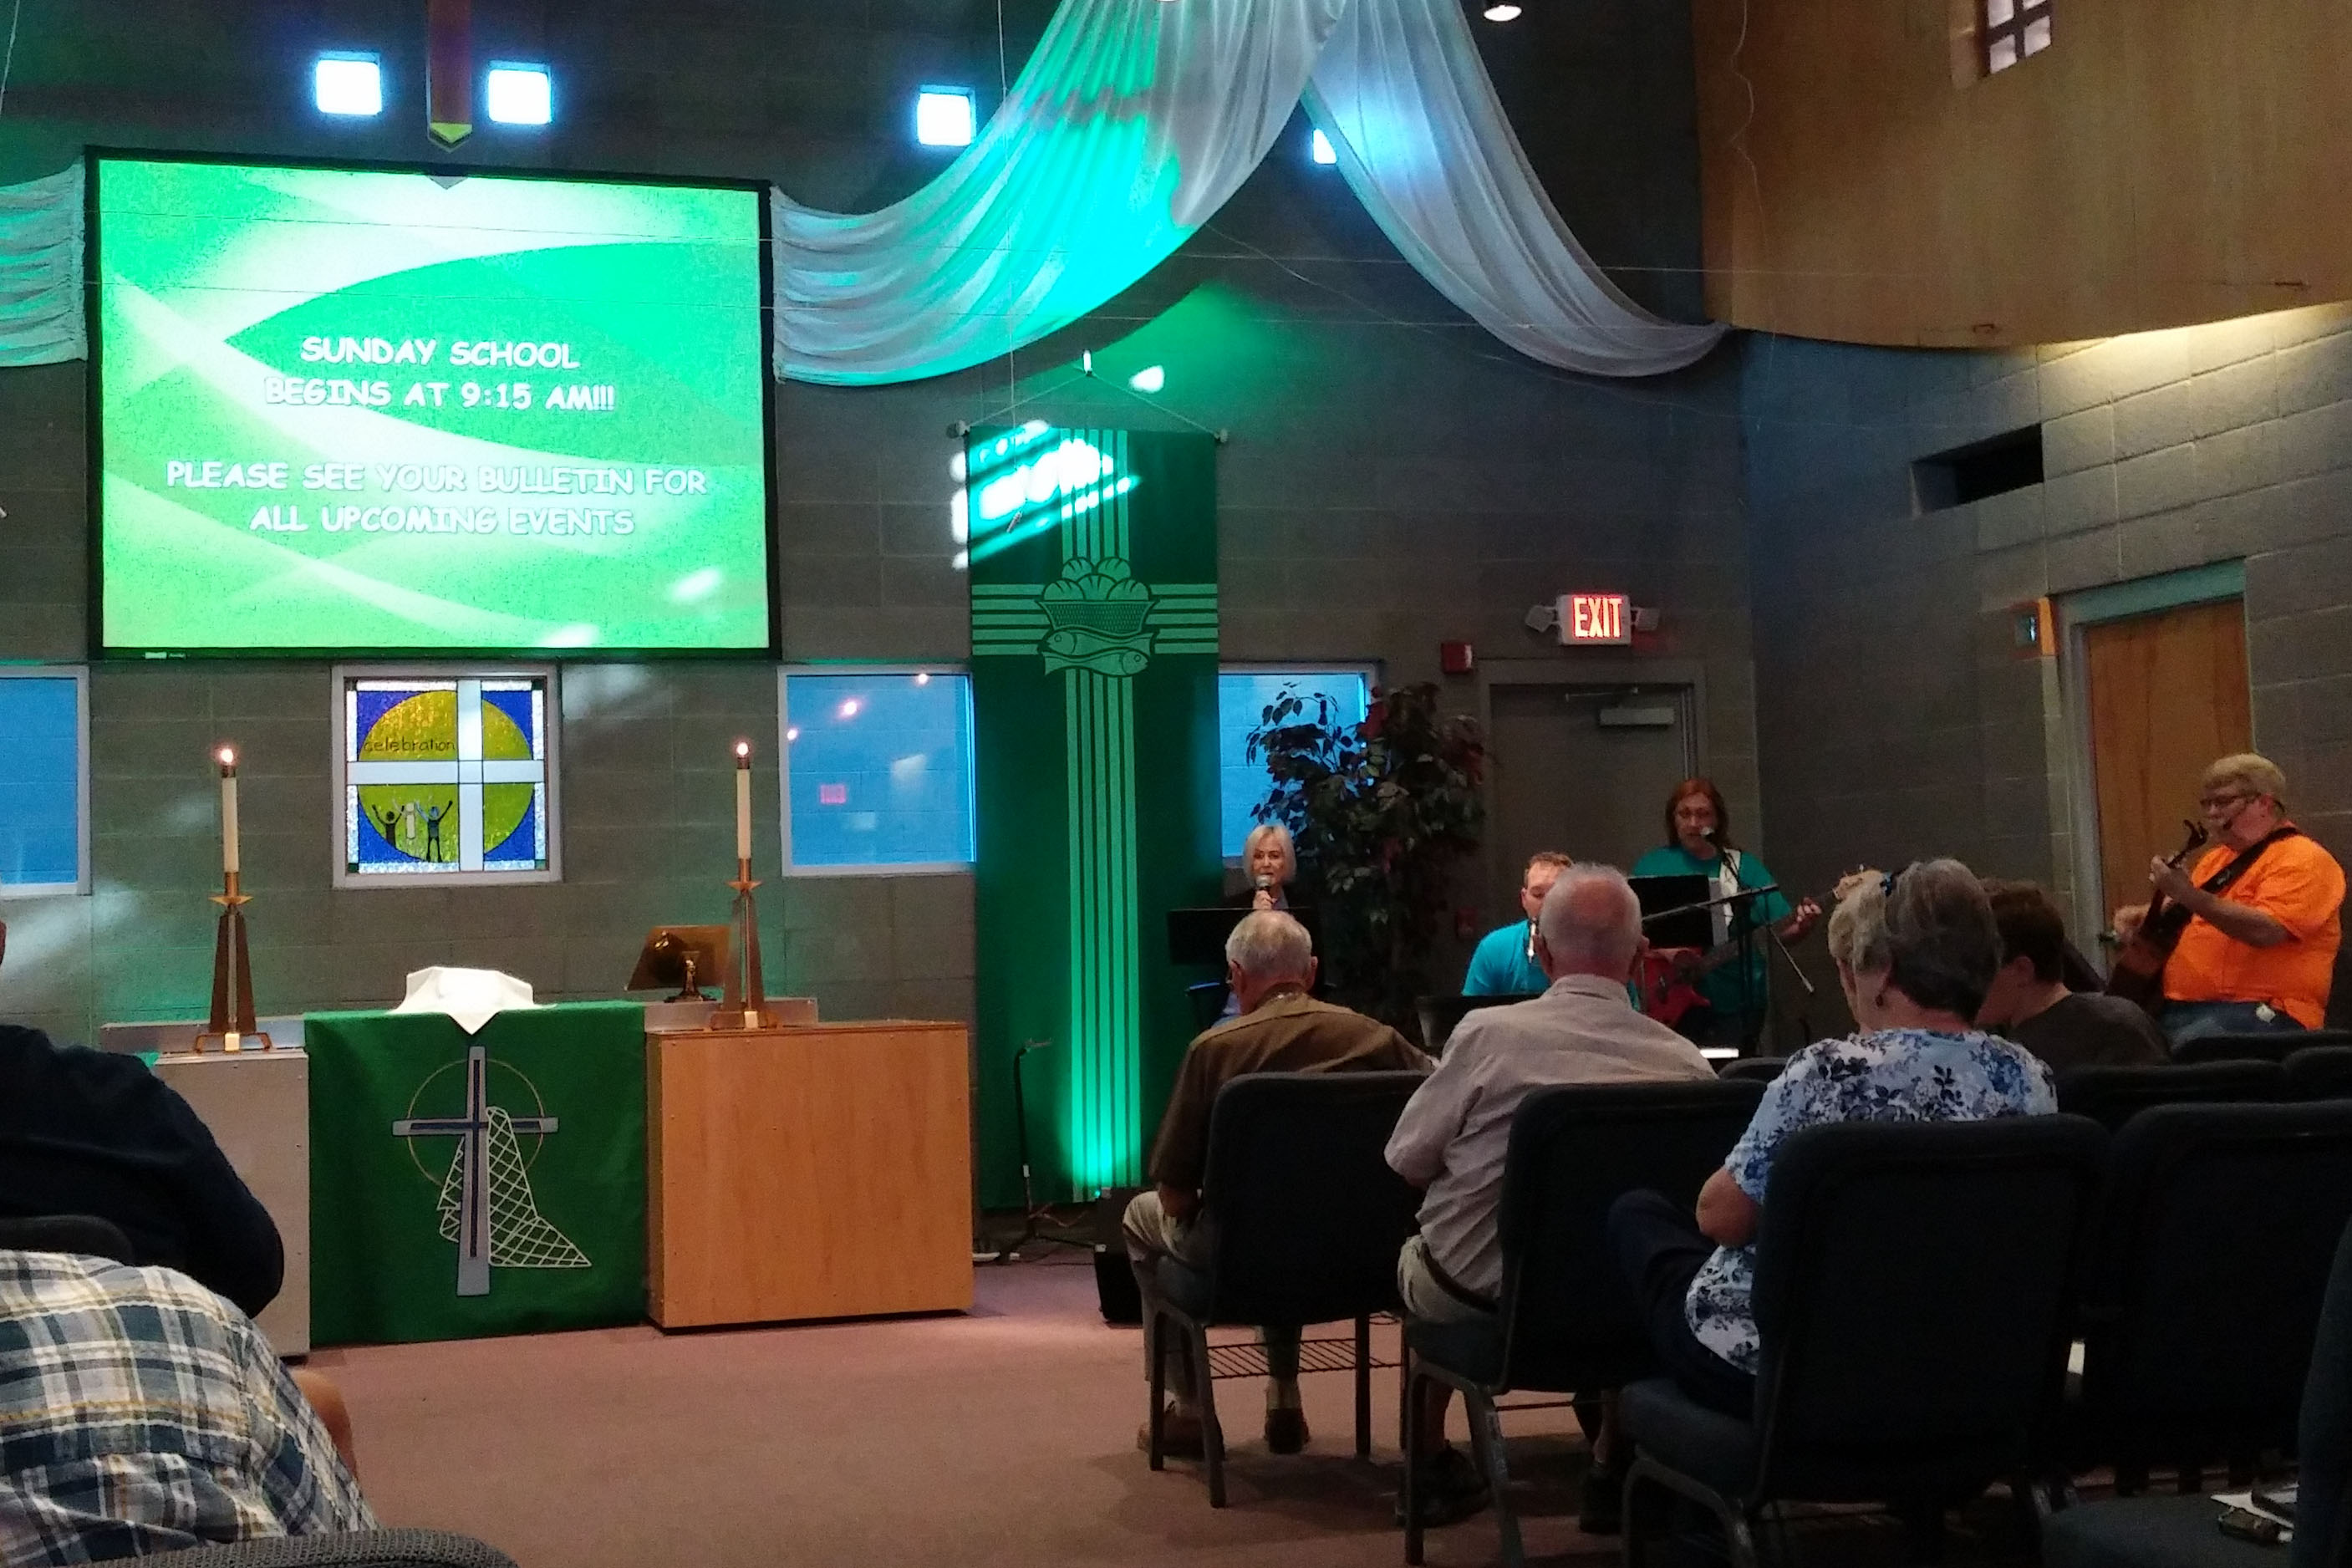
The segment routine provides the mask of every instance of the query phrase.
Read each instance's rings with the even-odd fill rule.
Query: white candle
[[[751,743],[747,741],[739,741],[735,746],[736,767],[736,851],[739,861],[749,862],[751,852]]]
[[[239,834],[236,765],[236,754],[233,747],[223,746],[216,753],[220,768],[221,816],[223,837],[223,868],[226,873],[234,874],[239,871]]]

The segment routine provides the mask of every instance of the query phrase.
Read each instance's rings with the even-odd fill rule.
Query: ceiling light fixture
[[[970,89],[956,87],[925,86],[919,90],[916,118],[917,142],[923,146],[961,148],[971,144],[976,128],[975,98]]]
[[[316,106],[322,114],[365,117],[379,115],[383,107],[380,60],[374,55],[334,52],[319,55],[313,65],[313,90]]]
[[[484,103],[487,116],[493,123],[518,126],[543,126],[551,123],[551,78],[548,67],[540,64],[492,61],[486,77]]]
[[[1511,21],[1521,15],[1522,7],[1507,0],[1487,5],[1482,13],[1485,18],[1492,22],[1500,23]]]

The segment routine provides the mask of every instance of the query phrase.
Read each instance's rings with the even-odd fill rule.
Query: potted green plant
[[[1249,758],[1265,764],[1274,783],[1256,817],[1284,825],[1293,836],[1302,879],[1319,891],[1319,951],[1328,994],[1411,1032],[1416,997],[1431,990],[1429,969],[1437,940],[1446,929],[1457,868],[1477,847],[1486,811],[1480,790],[1486,747],[1474,718],[1440,712],[1438,686],[1424,683],[1374,692],[1369,713],[1360,724],[1339,720],[1328,696],[1287,689],[1265,708],[1246,745]]]

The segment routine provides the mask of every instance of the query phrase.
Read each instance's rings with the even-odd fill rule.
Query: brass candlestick
[[[194,1037],[191,1049],[200,1055],[207,1042],[217,1041],[225,1052],[238,1053],[248,1039],[257,1041],[260,1048],[269,1049],[274,1042],[257,1029],[250,973],[247,932],[242,906],[250,900],[240,892],[239,830],[237,803],[237,750],[232,743],[217,746],[211,756],[218,770],[223,843],[224,892],[212,900],[224,907],[218,921],[210,1015],[206,1027]]]
[[[759,882],[752,878],[750,858],[739,857],[736,879],[728,884],[736,892],[732,910],[738,961],[730,969],[723,1002],[711,1016],[710,1027],[753,1029],[767,1027],[774,1022],[767,1014],[754,891]]]
[[[237,1053],[250,1043],[262,1049],[273,1048],[271,1037],[257,1029],[243,906],[251,900],[239,890],[240,873],[224,872],[225,891],[210,900],[224,906],[218,921],[209,1019],[205,1028],[195,1037],[192,1050],[200,1055],[209,1043],[216,1042],[226,1053]]]

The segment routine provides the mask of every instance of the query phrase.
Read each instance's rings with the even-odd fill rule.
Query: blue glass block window
[[[1374,672],[1370,668],[1292,669],[1261,668],[1224,670],[1219,676],[1220,767],[1223,856],[1230,860],[1238,860],[1247,834],[1257,824],[1254,810],[1268,797],[1272,782],[1262,763],[1252,763],[1247,757],[1247,737],[1262,723],[1264,710],[1287,689],[1296,688],[1304,698],[1318,692],[1331,698],[1336,721],[1359,723],[1367,716]]]
[[[899,668],[885,670],[793,670],[783,677],[784,781],[788,808],[785,837],[787,868],[803,873],[966,867],[974,858],[970,682],[964,674],[937,669]]]
[[[0,896],[84,892],[85,820],[83,679],[79,670],[0,670]]]

